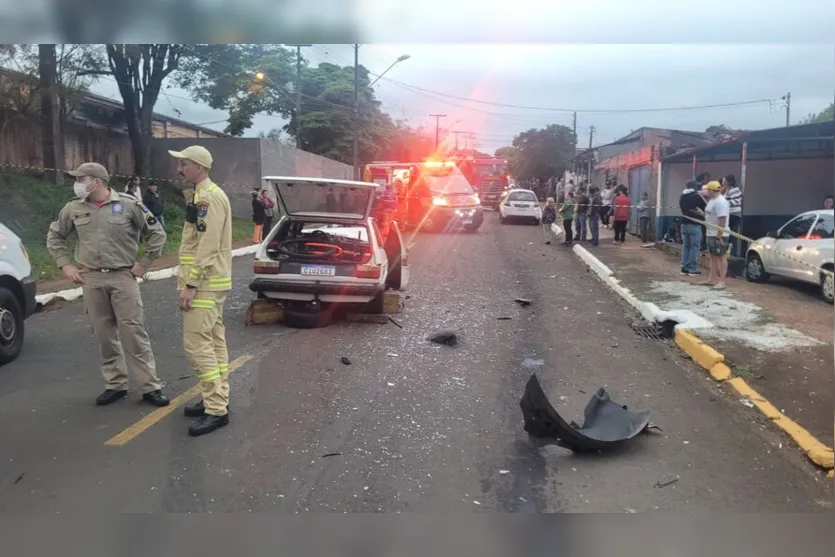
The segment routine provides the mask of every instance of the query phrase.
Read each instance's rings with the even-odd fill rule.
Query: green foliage
[[[496,155],[506,158],[510,162],[512,176],[520,180],[538,179],[544,181],[551,177],[561,175],[566,169],[575,152],[573,130],[566,126],[553,124],[541,129],[531,129],[519,134],[514,138],[512,147],[504,147],[496,151]]]
[[[810,115],[802,122],[805,124],[816,123],[820,123],[835,120],[835,102],[829,104],[829,106],[819,113],[815,115]]]

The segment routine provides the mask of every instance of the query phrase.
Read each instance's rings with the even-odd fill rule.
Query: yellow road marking
[[[138,436],[170,414],[188,401],[198,396],[201,392],[201,386],[198,382],[197,384],[173,399],[168,406],[156,410],[152,412],[107,441],[104,445],[113,446],[122,446]],[[229,373],[233,372],[252,359],[253,355],[242,355],[229,364]]]

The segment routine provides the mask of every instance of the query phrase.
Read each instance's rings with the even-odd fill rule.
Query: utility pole
[[[436,118],[435,135],[435,151],[437,152],[439,145],[439,138],[440,128],[439,126],[440,118],[446,117],[446,114],[430,114],[430,117]]]
[[[359,81],[358,58],[359,44],[354,44],[354,126],[353,149],[354,180],[359,180],[360,175],[359,168],[359,110],[358,95]]]
[[[574,141],[574,145],[576,151],[577,143],[578,143],[577,136],[577,113],[576,110],[573,114],[573,125]]]
[[[297,44],[288,46],[295,46],[297,55],[296,72],[296,124],[295,137],[296,135],[296,149],[301,149],[301,115],[302,111],[301,106],[301,92],[302,88],[301,83],[301,48],[313,46],[310,44]]]
[[[57,88],[57,62],[55,44],[39,44],[39,76],[41,92],[41,113],[42,147],[43,153],[42,160],[46,179],[58,185],[63,185],[63,173],[61,169],[64,164],[59,121],[59,98]]]
[[[455,152],[459,151],[459,135],[463,133],[465,133],[461,131],[452,131],[452,132],[455,136]]]
[[[786,110],[786,127],[790,126],[790,122],[791,100],[791,93],[789,92],[781,98],[786,102],[785,106]]]
[[[589,129],[590,130],[589,141],[589,149],[592,149],[593,145],[593,140],[594,134],[596,129],[594,125],[591,125]]]

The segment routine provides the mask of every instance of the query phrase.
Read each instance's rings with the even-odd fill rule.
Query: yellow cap
[[[195,145],[194,146],[190,146],[181,151],[176,151],[168,150],[169,154],[174,157],[180,159],[188,159],[208,169],[212,167],[213,159],[211,153],[204,147]]]
[[[711,191],[720,191],[722,187],[719,181],[709,181],[704,187],[706,190]]]

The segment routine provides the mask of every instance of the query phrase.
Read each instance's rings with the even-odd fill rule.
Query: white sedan
[[[514,219],[525,220],[534,224],[540,224],[542,217],[542,210],[539,201],[533,191],[521,189],[514,189],[508,191],[499,207],[500,221],[503,225]]]
[[[800,281],[819,285],[823,299],[831,304],[835,298],[835,283],[833,283],[833,255],[835,251],[835,211],[831,209],[810,211],[797,216],[775,232],[770,232],[764,237],[751,244],[746,255],[746,279],[752,282],[765,282],[771,274]]]

